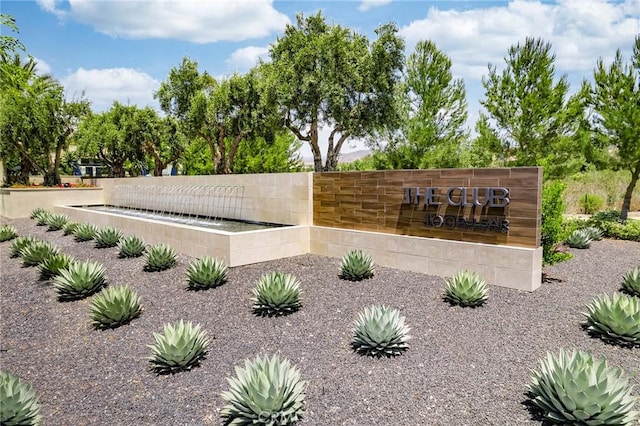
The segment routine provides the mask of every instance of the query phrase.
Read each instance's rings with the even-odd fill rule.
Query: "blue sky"
[[[553,44],[558,75],[567,74],[574,90],[583,78],[589,78],[598,57],[610,60],[619,47],[628,59],[634,37],[640,30],[640,0],[476,1],[345,0],[321,1],[221,0],[110,0],[54,0],[20,1],[2,0],[0,12],[15,17],[20,31],[17,36],[39,63],[39,71],[51,74],[64,85],[70,97],[83,91],[96,112],[106,110],[115,101],[159,108],[152,94],[185,55],[199,62],[200,69],[218,77],[250,69],[260,57],[267,58],[269,45],[281,34],[287,23],[294,23],[297,12],[312,14],[321,9],[329,22],[350,27],[373,38],[376,26],[389,22],[396,23],[410,53],[418,40],[429,39],[452,58],[454,74],[465,81],[469,106],[469,127],[477,120],[483,93],[481,78],[487,71],[487,64],[492,63],[500,67],[510,45],[523,41],[528,36],[542,37]],[[359,144],[351,144],[344,152],[360,148]]]

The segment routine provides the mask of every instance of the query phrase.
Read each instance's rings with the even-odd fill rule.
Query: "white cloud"
[[[392,0],[361,0],[361,2],[358,8],[361,11],[366,11],[373,8],[382,6],[388,4],[392,2]]]
[[[35,70],[38,75],[42,75],[51,74],[52,70],[51,66],[45,61],[42,59],[35,57],[34,56],[34,61],[35,61],[37,65]]]
[[[437,46],[451,57],[455,74],[460,77],[478,79],[487,72],[487,66],[489,62],[500,67],[511,45],[524,41],[527,36],[540,37],[551,44],[557,58],[556,63],[558,71],[589,73],[599,57],[611,59],[617,48],[630,52],[634,36],[640,31],[640,11],[637,0],[627,0],[623,3],[600,0],[561,0],[553,4],[536,1],[515,0],[502,7],[494,7],[462,11],[429,9],[424,19],[415,21],[399,30],[407,43],[407,49],[410,53],[419,40],[431,39]]]
[[[268,59],[269,47],[248,46],[234,51],[226,61],[227,65],[231,68],[237,70],[245,70],[251,68],[257,64],[260,59]]]
[[[141,0],[119,1],[69,0],[68,9],[62,9],[56,0],[38,0],[41,7],[50,12],[94,27],[98,31],[116,37],[139,39],[155,38],[166,39],[178,39],[198,43],[208,43],[222,41],[237,41],[268,36],[275,31],[281,31],[290,20],[287,16],[277,11],[273,6],[273,0],[244,0],[222,1],[184,0]]]
[[[89,69],[80,68],[61,80],[69,97],[77,97],[84,92],[85,96],[91,103],[93,111],[98,112],[108,110],[115,100],[125,104],[137,105],[141,107],[151,106],[156,107],[156,102],[153,97],[153,92],[158,89],[160,82],[145,73],[129,68]]]

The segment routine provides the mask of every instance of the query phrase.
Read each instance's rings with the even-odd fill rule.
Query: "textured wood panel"
[[[465,169],[407,170],[360,172],[342,172],[314,173],[313,178],[313,224],[319,226],[364,230],[406,235],[527,247],[538,247],[540,243],[540,225],[542,169],[537,167]],[[467,201],[471,200],[472,188],[478,186],[480,200],[484,199],[484,187],[508,188],[510,204],[506,207],[448,206],[444,194],[447,190],[454,187],[469,188]],[[474,219],[478,221],[509,220],[508,233],[467,226]],[[423,195],[425,187],[441,187],[440,206],[426,206]],[[417,204],[405,204],[405,190],[408,186],[420,188],[420,196]],[[447,225],[455,224],[452,228],[427,226],[429,215],[447,217]],[[455,201],[461,200],[459,190],[451,198]]]

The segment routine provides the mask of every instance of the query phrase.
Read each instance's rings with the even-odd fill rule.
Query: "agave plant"
[[[30,219],[36,219],[42,214],[47,212],[45,209],[41,208],[36,208],[32,210],[30,214]]]
[[[610,297],[606,295],[595,299],[587,306],[586,321],[586,326],[591,333],[600,337],[605,340],[615,342],[624,345],[640,345],[640,299],[620,293],[616,293]]]
[[[122,258],[135,257],[139,257],[145,252],[146,248],[144,241],[140,237],[133,235],[129,235],[121,238],[117,246],[119,250],[118,256]]]
[[[95,240],[95,248],[108,248],[116,246],[123,235],[121,231],[115,228],[107,226],[98,230],[94,236]]]
[[[68,221],[63,227],[63,235],[67,236],[68,235],[74,235],[75,231],[79,224],[78,222]]]
[[[589,231],[587,231],[584,229],[579,229],[574,231],[567,237],[565,241],[567,245],[572,248],[585,249],[589,248],[593,240]]]
[[[21,249],[20,254],[24,266],[37,266],[41,263],[48,257],[59,252],[59,249],[47,241],[36,241]]]
[[[278,355],[274,355],[270,358],[258,356],[254,361],[245,360],[245,367],[235,367],[236,377],[227,378],[231,388],[220,395],[227,403],[221,410],[222,417],[226,419],[225,424],[234,425],[260,424],[267,425],[287,425],[292,424],[300,420],[304,403],[306,382],[301,380],[299,370],[286,359],[281,359]]]
[[[48,231],[57,231],[61,229],[65,226],[69,219],[67,215],[62,214],[58,213],[50,213],[47,223],[48,225]]]
[[[228,268],[223,261],[215,259],[211,257],[203,257],[192,262],[187,269],[188,281],[188,289],[197,290],[207,289],[219,286],[225,283],[227,279]]]
[[[629,294],[634,295],[640,297],[640,267],[638,267],[625,274],[622,280],[622,286],[623,290]]]
[[[339,277],[346,280],[354,281],[358,281],[372,277],[374,275],[375,269],[373,261],[370,255],[367,254],[361,250],[351,250],[344,255],[341,260],[341,269]]]
[[[547,418],[554,424],[587,425],[630,425],[640,414],[632,410],[637,398],[631,395],[632,389],[621,369],[608,367],[605,358],[595,359],[590,353],[573,350],[570,354],[561,349],[557,358],[548,352],[546,359],[540,359],[540,371],[532,371],[531,383],[528,387],[534,397],[533,403],[543,410]]]
[[[358,318],[355,323],[351,345],[354,350],[360,354],[378,357],[384,356],[391,357],[399,355],[408,348],[409,332],[410,328],[405,325],[405,317],[400,316],[399,310],[383,305],[374,305],[359,313]]]
[[[446,286],[444,292],[443,298],[451,304],[466,307],[474,307],[479,306],[485,303],[488,297],[488,292],[485,281],[481,279],[477,273],[466,271],[461,271],[452,277],[446,280]]]
[[[10,249],[10,253],[11,257],[16,257],[20,256],[22,250],[26,247],[34,243],[39,240],[32,236],[18,236],[11,244]]]
[[[588,227],[583,229],[585,230],[585,231],[593,241],[600,241],[603,237],[603,232],[600,228],[596,227]]]
[[[39,212],[35,217],[36,224],[39,226],[47,226],[53,213],[45,210]]]
[[[60,301],[78,300],[86,297],[102,289],[106,284],[105,267],[97,262],[85,261],[87,262],[73,262],[65,269],[59,270],[59,275],[53,278],[53,283],[58,293],[58,297]]]
[[[160,243],[152,246],[147,250],[146,261],[144,268],[145,271],[160,271],[168,269],[175,265],[177,256],[173,248],[168,245]]]
[[[141,314],[143,308],[139,296],[127,286],[117,286],[104,289],[93,297],[89,306],[90,317],[95,328],[114,328],[127,323]]]
[[[39,413],[41,408],[36,395],[31,385],[23,381],[18,377],[6,372],[0,372],[0,424],[9,426],[20,425],[39,425],[42,421],[42,417]]]
[[[52,254],[46,258],[38,265],[40,272],[40,280],[48,280],[60,274],[60,271],[69,267],[69,265],[75,261],[73,257],[67,254],[59,252]]]
[[[280,272],[272,272],[263,275],[259,280],[256,286],[252,291],[254,295],[252,299],[254,312],[259,315],[266,315],[270,316],[285,315],[294,312],[301,307],[300,296],[299,282],[293,275]]]
[[[0,242],[3,242],[11,240],[17,237],[17,233],[16,229],[12,226],[8,225],[0,225]]]
[[[185,322],[181,320],[173,324],[165,324],[163,334],[154,333],[155,345],[149,345],[152,351],[152,356],[148,358],[152,366],[153,370],[160,374],[173,373],[190,369],[198,365],[205,356],[210,342],[207,337],[206,332],[202,331],[200,325],[194,325],[190,322]]]
[[[89,241],[94,238],[97,231],[97,227],[93,224],[89,223],[81,223],[76,226],[74,232],[75,240],[80,242]]]

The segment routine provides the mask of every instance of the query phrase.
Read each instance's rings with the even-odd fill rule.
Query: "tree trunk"
[[[638,161],[632,171],[631,181],[627,187],[626,190],[622,207],[621,214],[621,220],[626,222],[631,204],[631,200],[633,192],[638,181],[640,176],[640,161]]]
[[[336,170],[338,164],[340,151],[344,142],[348,137],[348,133],[342,133],[338,141],[334,147],[334,137],[337,132],[342,132],[343,128],[340,124],[332,130],[328,140],[327,154],[325,166],[324,171],[332,171]]]

